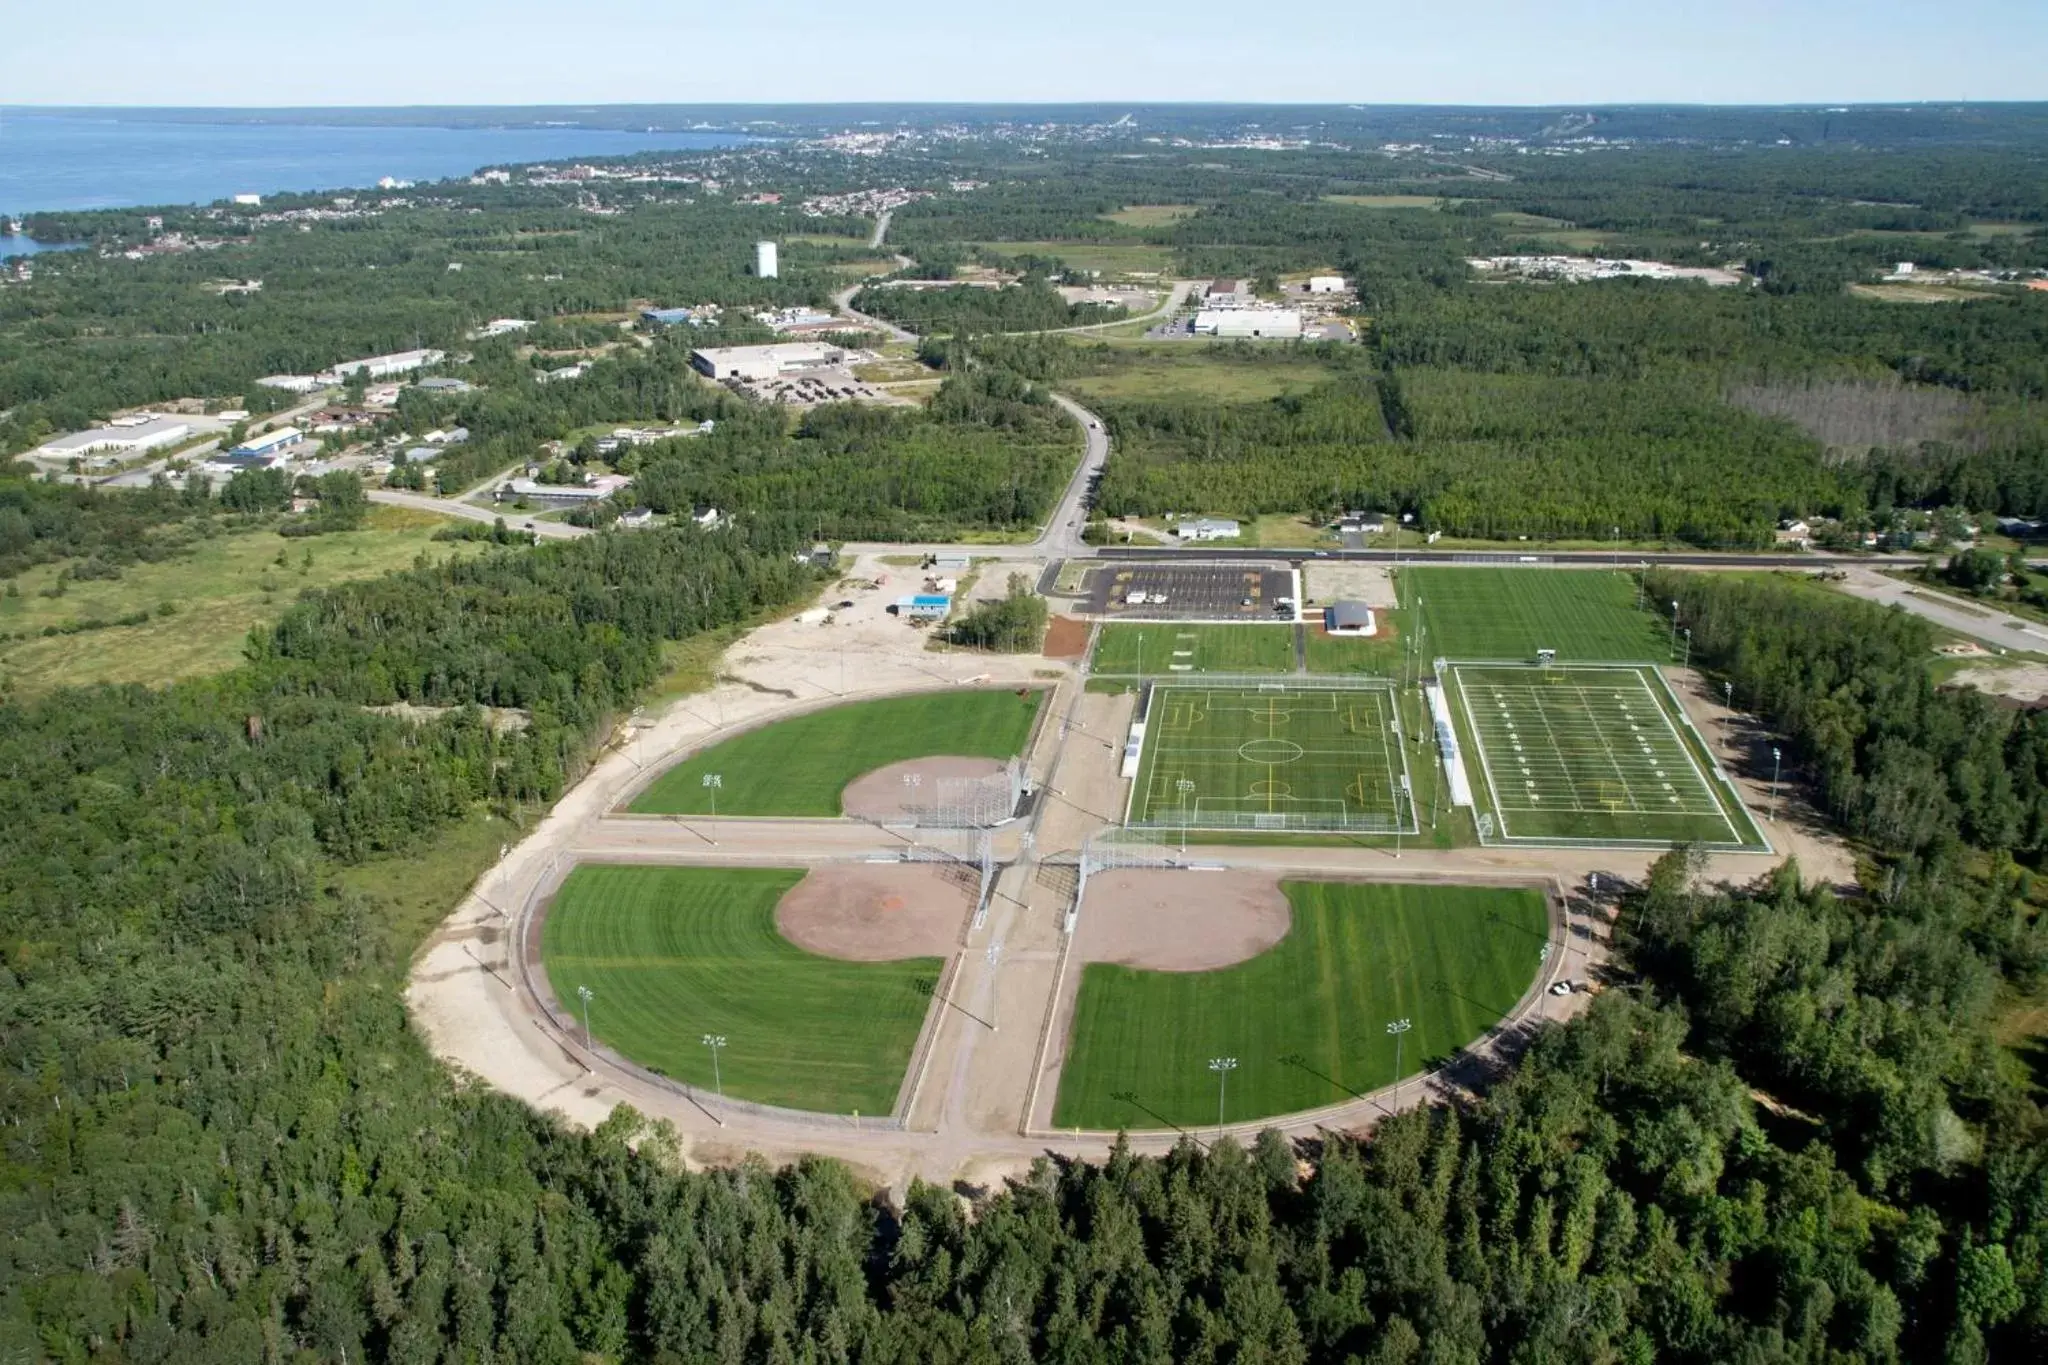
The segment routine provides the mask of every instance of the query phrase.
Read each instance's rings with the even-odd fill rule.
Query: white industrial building
[[[1306,292],[1313,294],[1333,294],[1345,292],[1349,286],[1345,278],[1340,276],[1311,276],[1306,283]]]
[[[1209,518],[1205,517],[1179,522],[1178,535],[1185,541],[1208,541],[1235,538],[1241,535],[1241,526],[1237,520],[1225,518]]]
[[[771,380],[790,372],[827,367],[842,363],[846,357],[843,349],[818,343],[783,343],[768,345],[699,349],[692,352],[691,363],[698,371],[715,380],[735,379],[758,382]]]
[[[328,382],[339,382],[359,373],[371,379],[385,378],[394,375],[410,373],[442,362],[446,358],[445,352],[435,349],[419,349],[338,363],[320,377]]]
[[[323,382],[320,378],[310,375],[272,375],[255,380],[256,385],[298,394],[306,394],[311,393],[323,387]]]
[[[502,318],[492,320],[469,334],[469,339],[483,339],[527,331],[535,324],[530,320],[512,318]]]
[[[40,447],[37,454],[59,458],[68,458],[96,454],[130,455],[176,443],[190,435],[193,430],[188,423],[172,418],[146,414],[138,414],[130,417],[114,419],[104,426],[56,438]]]
[[[250,437],[229,452],[230,456],[263,458],[276,456],[285,450],[303,442],[305,436],[297,427],[287,426],[264,434]]]
[[[779,273],[777,244],[772,241],[758,241],[756,245],[756,275],[763,279],[777,278]]]
[[[1219,310],[1205,309],[1196,313],[1192,329],[1195,334],[1223,338],[1298,339],[1302,334],[1301,313],[1292,309],[1244,308]]]

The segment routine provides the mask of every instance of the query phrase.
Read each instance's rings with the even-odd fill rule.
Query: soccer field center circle
[[[1291,741],[1272,738],[1250,740],[1239,746],[1238,752],[1240,757],[1253,764],[1272,765],[1294,762],[1303,757],[1305,751],[1301,745]]]

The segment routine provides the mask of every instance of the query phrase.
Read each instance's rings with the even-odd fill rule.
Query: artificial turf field
[[[1539,649],[1555,649],[1560,662],[1609,661],[1660,661],[1671,657],[1669,624],[1637,606],[1638,586],[1633,576],[1604,569],[1413,567],[1401,570],[1398,581],[1404,606],[1413,609],[1419,599],[1427,653],[1432,658],[1533,661]]]
[[[1022,752],[1044,694],[1041,688],[1021,694],[1013,690],[960,690],[853,703],[803,715],[750,730],[700,752],[661,775],[629,804],[634,813],[702,815],[712,811],[713,794],[701,781],[706,773],[718,773],[717,813],[735,815],[836,817],[842,813],[840,794],[853,779],[888,764],[935,755],[984,757],[1005,760]]]
[[[1580,840],[1599,843],[1696,841],[1717,846],[1768,847],[1745,812],[1723,790],[1676,727],[1645,666],[1537,667],[1454,664],[1446,671],[1476,749],[1467,761],[1479,766],[1473,777],[1484,785],[1483,807],[1495,824],[1485,842]]]
[[[1128,826],[1173,829],[1376,829],[1413,828],[1413,812],[1401,794],[1402,763],[1392,690],[1382,687],[1346,689],[1274,684],[1246,688],[1204,688],[1197,684],[1155,686],[1147,712],[1144,748],[1127,815]]]
[[[577,867],[559,889],[543,926],[542,959],[557,1002],[580,1019],[579,985],[593,990],[589,1021],[596,1040],[644,1066],[709,1091],[715,1080],[704,1034],[722,1034],[727,1041],[720,1060],[726,1094],[737,1098],[831,1113],[886,1114],[892,1109],[943,963],[934,957],[862,964],[814,955],[783,939],[773,923],[776,904],[805,874],[797,869],[676,868],[587,865]]]
[[[1291,672],[1295,666],[1294,633],[1291,623],[1277,622],[1270,624],[1223,624],[1219,625],[1156,623],[1143,624],[1114,623],[1103,626],[1091,663],[1092,673],[1111,676],[1162,675],[1179,672],[1273,673]]]
[[[1385,1025],[1405,1017],[1413,1023],[1401,1048],[1402,1074],[1415,1074],[1481,1035],[1517,1004],[1538,971],[1549,935],[1544,897],[1534,890],[1415,885],[1284,882],[1293,917],[1288,934],[1270,950],[1235,966],[1207,972],[1164,972],[1091,962],[1083,973],[1054,1112],[1055,1126],[1101,1129],[1210,1125],[1217,1121],[1218,1087],[1209,1059],[1236,1057],[1227,1085],[1226,1121],[1248,1121],[1337,1103],[1395,1081],[1395,1043]]]

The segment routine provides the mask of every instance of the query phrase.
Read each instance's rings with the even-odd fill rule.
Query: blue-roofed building
[[[950,611],[951,597],[940,594],[918,594],[897,599],[892,608],[898,616],[906,619],[925,620],[942,619]]]
[[[702,326],[705,319],[699,316],[697,310],[686,307],[676,308],[651,308],[642,310],[640,316],[644,321],[658,325],[669,326],[687,323],[694,326]]]

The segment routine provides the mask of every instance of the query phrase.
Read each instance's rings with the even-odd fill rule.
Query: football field
[[[1769,848],[1749,816],[1706,759],[1681,733],[1646,666],[1530,667],[1455,663],[1448,670],[1473,740],[1484,788],[1479,830],[1484,842],[1702,843],[1722,847]]]
[[[1415,825],[1392,688],[1338,688],[1273,684],[1218,688],[1179,685],[1154,688],[1147,713],[1144,746],[1126,823],[1137,828],[1412,831]]]

